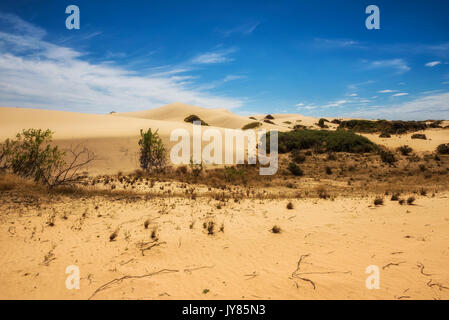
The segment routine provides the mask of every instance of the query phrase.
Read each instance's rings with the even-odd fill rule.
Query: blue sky
[[[315,116],[341,116],[396,119],[449,119],[449,1],[358,1],[354,0],[326,1],[186,1],[40,1],[9,0],[0,2],[0,105],[99,113],[148,109],[177,101],[200,106],[226,108],[243,115],[266,113],[298,113]],[[78,31],[65,28],[65,7],[71,4],[79,5],[82,25]],[[365,8],[372,3],[380,8],[380,30],[367,30],[365,26]]]

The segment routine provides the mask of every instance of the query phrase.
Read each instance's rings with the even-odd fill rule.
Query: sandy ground
[[[182,197],[139,199],[118,196],[112,199],[96,196],[77,198],[60,195],[29,202],[0,190],[0,264],[0,298],[7,299],[230,299],[449,299],[449,196],[448,191],[417,198],[416,205],[401,205],[386,198],[385,205],[374,208],[372,198],[354,198],[349,195],[332,200],[292,199],[293,209],[287,210],[287,199],[267,200],[250,199],[223,203],[206,197],[193,200]],[[132,171],[138,168],[137,145],[140,129],[150,128],[157,129],[168,146],[170,132],[177,127],[191,131],[191,125],[182,120],[192,112],[220,130],[239,127],[254,120],[219,109],[213,110],[179,104],[173,104],[161,109],[126,114],[98,115],[18,108],[0,108],[0,140],[4,140],[25,128],[48,128],[56,132],[54,136],[55,143],[64,147],[82,143],[101,158],[88,171],[91,175]],[[407,144],[420,153],[433,152],[438,144],[449,142],[449,129],[426,130],[427,140],[410,139],[410,134],[381,139],[376,135],[365,135],[375,142],[393,148]],[[298,115],[275,115],[274,125],[264,123],[263,128],[285,130],[295,124],[313,126],[317,119]],[[65,285],[68,265],[77,265],[81,273],[81,289],[69,291]],[[365,285],[366,267],[376,265],[380,270],[380,290],[368,290]],[[209,235],[202,226],[209,221],[215,221],[214,235]],[[276,224],[283,232],[276,234],[268,231]],[[108,238],[118,228],[118,237],[114,242]],[[159,181],[154,188],[171,187]],[[151,231],[156,229],[157,239],[151,239]],[[150,221],[148,229],[143,228],[146,219]],[[254,116],[261,122],[264,116]]]
[[[420,197],[412,207],[388,200],[383,207],[374,207],[371,199],[293,200],[294,207],[291,211],[286,208],[286,201],[245,200],[240,203],[229,203],[218,210],[215,201],[202,198],[195,201],[178,198],[130,201],[122,200],[109,201],[99,198],[90,198],[78,201],[62,198],[54,204],[44,204],[37,208],[20,204],[20,209],[3,205],[0,227],[0,256],[2,268],[0,273],[1,299],[88,299],[287,299],[449,299],[449,229],[448,194],[438,194],[435,198]],[[81,281],[79,290],[67,290],[65,268],[70,265],[79,266]],[[380,290],[368,290],[365,285],[366,277],[365,270],[371,264],[380,268]],[[125,279],[96,292],[102,285],[125,276],[140,276],[161,270],[167,271],[151,276]],[[215,233],[211,236],[203,229],[203,221],[216,221]],[[301,256],[305,256],[300,266],[299,278],[292,275]],[[157,228],[158,241],[154,243],[150,236],[153,227]],[[110,242],[109,236],[119,226],[118,238]],[[142,242],[158,245],[142,252]],[[269,231],[275,224],[281,227],[281,233],[275,234]],[[52,214],[56,214],[53,227],[47,224]],[[149,229],[144,229],[144,221],[150,218]],[[219,230],[223,223],[223,233]]]

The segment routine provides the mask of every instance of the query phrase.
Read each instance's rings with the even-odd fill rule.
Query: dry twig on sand
[[[424,265],[420,262],[417,263],[418,268],[420,268],[420,273],[423,275],[427,276],[431,276],[432,274],[425,273],[424,270]]]
[[[405,261],[400,261],[402,262],[394,263],[389,263],[383,266],[382,269],[385,270],[385,269],[390,267],[391,266],[399,266],[401,264],[405,263]]]
[[[179,272],[179,270],[173,269],[161,269],[161,270],[146,274],[140,275],[126,275],[120,278],[117,278],[110,281],[96,289],[88,299],[89,300],[90,300],[98,293],[117,283],[119,283],[127,279],[137,279],[154,276],[155,275],[165,273],[172,273]]]

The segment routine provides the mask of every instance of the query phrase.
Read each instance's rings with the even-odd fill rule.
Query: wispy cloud
[[[7,106],[37,107],[61,109],[73,111],[92,112],[126,111],[150,108],[176,101],[208,107],[217,107],[234,108],[242,105],[242,100],[215,95],[201,89],[199,85],[193,81],[193,77],[182,73],[187,69],[159,70],[144,76],[120,66],[109,63],[92,63],[83,59],[84,53],[72,48],[54,44],[43,40],[46,33],[40,28],[26,22],[17,16],[0,14],[0,22],[9,24],[9,32],[0,32],[0,105]],[[216,56],[206,56],[199,60],[208,63],[216,63],[226,58],[226,52]]]
[[[385,90],[377,91],[377,93],[393,93],[398,91],[396,90],[387,89]]]
[[[328,104],[321,106],[323,108],[335,107],[339,107],[350,101],[346,100],[345,100],[341,99],[343,100],[338,100],[334,102],[332,102]]]
[[[192,63],[197,64],[215,64],[229,62],[234,60],[235,59],[229,57],[229,55],[237,51],[235,48],[230,48],[232,49],[220,50],[221,51],[208,52],[198,55],[192,59]]]
[[[380,106],[374,107],[368,110],[360,110],[352,113],[348,116],[376,119],[382,118],[387,119],[417,120],[436,119],[441,119],[448,120],[449,110],[449,93],[440,93],[442,94],[430,95],[407,102],[390,106]]]
[[[401,74],[411,70],[411,69],[403,59],[402,59],[396,58],[398,59],[380,60],[368,62],[368,69],[392,68],[397,70],[397,74]]]
[[[408,95],[408,93],[397,93],[392,95],[393,97],[404,96]]]
[[[228,37],[234,34],[248,35],[252,34],[257,27],[258,27],[260,23],[258,22],[248,22],[228,30],[222,32],[225,37]]]
[[[431,61],[433,62],[429,62],[425,64],[425,66],[430,67],[434,67],[442,63],[440,62],[442,61]]]

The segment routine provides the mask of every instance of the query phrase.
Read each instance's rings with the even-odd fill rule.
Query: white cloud
[[[334,102],[333,102],[326,105],[323,105],[322,108],[334,107],[338,107],[343,105],[344,104],[350,102],[346,100],[339,100]]]
[[[362,117],[374,119],[390,119],[413,120],[440,119],[449,120],[449,93],[440,93],[442,94],[430,95],[407,102],[390,106],[378,106],[373,109],[367,110],[361,110],[352,113],[348,116],[355,117]]]
[[[371,69],[388,68],[392,68],[396,69],[398,74],[401,74],[411,70],[411,69],[403,59],[392,59],[388,60],[383,60],[373,61],[368,64],[368,68]]]
[[[236,34],[249,35],[253,33],[260,23],[258,22],[249,22],[229,30],[223,32],[223,35],[226,37],[231,36],[229,35]]]
[[[223,82],[228,82],[236,80],[245,79],[246,77],[247,76],[239,75],[227,75],[223,80]]]
[[[355,97],[359,95],[355,93],[354,93],[348,95],[351,97]]]
[[[385,90],[377,91],[377,93],[390,93],[397,92],[397,90],[393,90],[387,89]]]
[[[295,105],[298,107],[301,107],[305,105],[303,103],[299,103]]]
[[[215,64],[229,62],[235,60],[227,56],[237,50],[234,48],[231,49],[224,50],[213,52],[209,52],[201,54],[197,56],[192,59],[192,63],[197,64]]]
[[[441,61],[431,61],[433,62],[429,62],[424,65],[428,67],[433,67],[438,65],[441,64]]]
[[[184,69],[177,69],[143,76],[119,66],[108,63],[91,63],[83,60],[83,53],[71,48],[55,45],[41,39],[46,33],[41,29],[27,23],[15,16],[0,14],[0,22],[9,22],[14,33],[0,32],[0,106],[12,106],[61,109],[73,111],[105,113],[112,110],[119,111],[126,111],[151,108],[176,101],[207,107],[233,108],[242,106],[242,100],[214,95],[203,90],[193,82],[192,76],[184,75]],[[219,57],[210,56],[205,61],[218,61]]]
[[[395,97],[408,95],[408,93],[397,93],[395,94],[391,95],[394,97]]]

